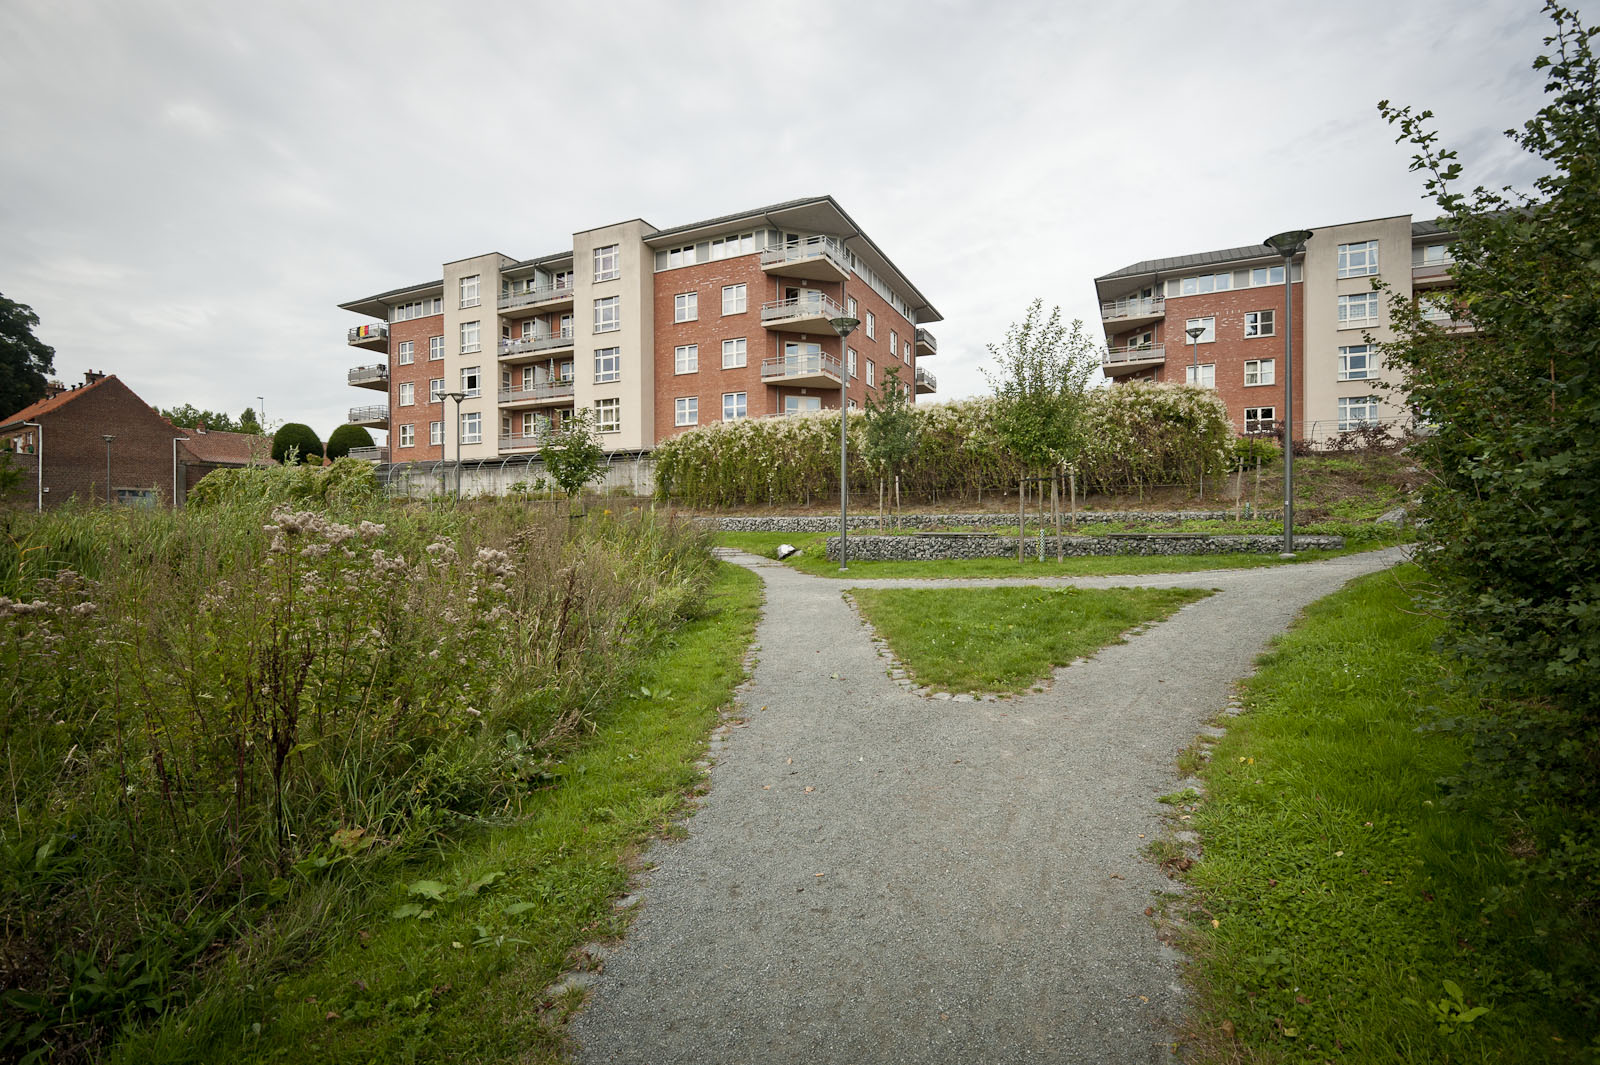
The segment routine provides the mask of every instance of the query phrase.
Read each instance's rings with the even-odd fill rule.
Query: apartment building
[[[1239,433],[1270,431],[1284,416],[1284,258],[1268,246],[1258,244],[1137,263],[1095,279],[1107,342],[1102,371],[1111,381],[1147,380],[1198,384],[1218,390]],[[1450,235],[1436,224],[1406,215],[1315,228],[1303,251],[1289,265],[1293,303],[1294,417],[1296,438],[1317,441],[1363,426],[1409,423],[1408,412],[1377,384],[1399,382],[1383,365],[1374,343],[1394,338],[1385,304],[1390,297],[1373,289],[1374,278],[1385,282],[1393,296],[1426,300],[1425,314],[1434,321],[1451,322],[1450,303],[1436,294],[1450,285]]]
[[[915,394],[934,394],[937,380],[919,362],[938,351],[927,325],[943,319],[916,287],[829,195],[782,203],[662,230],[638,219],[573,233],[571,248],[527,260],[494,252],[443,264],[440,279],[398,288],[338,305],[373,320],[349,329],[348,344],[379,357],[348,372],[349,385],[384,393],[387,401],[352,407],[350,422],[389,432],[388,453],[393,463],[461,458],[464,462],[536,452],[547,432],[581,409],[592,411],[602,444],[610,452],[645,452],[677,432],[716,422],[838,408],[841,381],[853,408],[881,389],[891,367]],[[829,322],[845,315],[861,325],[842,342]]]

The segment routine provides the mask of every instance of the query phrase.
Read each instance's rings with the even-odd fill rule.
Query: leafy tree
[[[553,428],[546,434],[540,450],[540,456],[551,479],[566,495],[570,513],[572,497],[586,485],[604,474],[608,457],[596,438],[591,411],[580,409],[558,428]]]
[[[238,423],[238,432],[254,435],[259,435],[263,434],[263,428],[256,413],[252,407],[246,407],[241,414]]]
[[[1432,579],[1436,607],[1453,625],[1455,647],[1484,691],[1481,715],[1459,724],[1474,742],[1467,780],[1500,805],[1538,855],[1524,864],[1545,890],[1563,900],[1566,925],[1541,930],[1548,956],[1529,982],[1552,997],[1551,1010],[1579,1010],[1593,1032],[1600,1019],[1600,820],[1593,801],[1600,776],[1600,369],[1600,70],[1592,47],[1597,30],[1584,27],[1576,13],[1551,1],[1544,8],[1555,28],[1533,68],[1546,71],[1548,104],[1508,138],[1549,166],[1532,195],[1482,188],[1459,192],[1462,169],[1455,152],[1441,147],[1427,112],[1380,103],[1381,113],[1417,151],[1413,161],[1453,235],[1453,315],[1472,331],[1450,330],[1423,319],[1417,307],[1392,298],[1397,339],[1382,348],[1389,363],[1401,369],[1410,404],[1432,427],[1417,448],[1434,479],[1423,496],[1420,562]]]
[[[286,462],[290,449],[295,449],[299,462],[320,465],[324,454],[323,444],[315,432],[307,425],[292,422],[282,425],[272,437],[271,456],[277,462]]]
[[[330,435],[326,444],[326,454],[329,459],[337,459],[348,455],[351,449],[357,447],[374,447],[373,438],[366,428],[349,424],[338,426]]]
[[[207,430],[226,432],[243,432],[241,425],[224,412],[205,410],[186,403],[180,406],[160,410],[161,415],[175,426],[189,428],[197,428],[203,425]]]
[[[6,298],[0,293],[0,415],[10,415],[45,397],[47,383],[46,374],[53,372],[54,349],[37,338],[32,331],[39,325],[39,318],[30,307]]]
[[[893,480],[896,512],[900,509],[899,474],[905,463],[916,450],[920,439],[920,431],[909,389],[899,380],[899,367],[893,365],[887,369],[881,391],[881,401],[875,401],[869,393],[866,404],[864,456],[869,464],[879,472],[880,526],[882,522],[882,506],[885,474]]]

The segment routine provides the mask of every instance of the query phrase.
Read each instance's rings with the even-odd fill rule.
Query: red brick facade
[[[390,417],[389,447],[392,462],[433,461],[441,458],[441,447],[430,445],[430,422],[443,420],[443,403],[429,403],[430,380],[444,377],[444,360],[429,361],[429,340],[443,334],[443,316],[437,314],[390,325],[388,358],[390,373],[389,399]],[[400,447],[402,424],[414,425],[414,446],[406,448]],[[400,406],[401,383],[413,384],[414,403],[410,406]],[[400,344],[410,342],[413,346],[413,362],[407,366],[399,363]],[[360,406],[365,401],[353,400],[351,406]],[[447,380],[445,391],[451,390]]]

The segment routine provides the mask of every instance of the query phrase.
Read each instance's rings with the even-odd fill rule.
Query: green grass
[[[1411,610],[1405,582],[1420,579],[1414,569],[1406,567],[1363,579],[1311,608],[1302,624],[1279,640],[1243,692],[1249,713],[1231,720],[1204,773],[1208,795],[1189,825],[1201,832],[1205,856],[1188,870],[1188,948],[1199,1007],[1191,1028],[1194,1061],[1535,1062],[1579,1060],[1592,1051],[1575,1011],[1554,1010],[1519,973],[1548,966],[1549,951],[1563,949],[1540,933],[1546,907],[1519,879],[1515,838],[1481,811],[1452,800],[1438,782],[1462,764],[1458,740],[1422,726],[1461,708],[1447,663],[1432,650],[1440,627]]]
[[[649,839],[673,832],[686,798],[704,779],[693,766],[743,670],[742,657],[752,637],[761,595],[759,579],[744,569],[722,565],[707,615],[682,626],[628,683],[629,694],[598,713],[596,735],[555,769],[556,778],[515,821],[483,830],[431,862],[415,865],[391,887],[361,899],[325,898],[325,904],[350,908],[345,933],[321,958],[295,972],[273,973],[236,966],[193,1006],[122,1042],[112,1060],[128,1062],[301,1061],[556,1061],[562,1049],[561,1018],[582,996],[574,992],[553,1003],[544,996],[581,944],[621,934],[628,919],[613,910],[612,900],[626,890],[637,849]],[[473,885],[491,874],[501,874],[474,891]]]
[[[865,616],[918,683],[946,691],[1019,692],[1047,679],[1051,670],[1118,641],[1131,629],[1166,618],[1180,607],[1212,593],[1190,589],[1108,589],[979,588],[975,589],[856,589],[851,592]]]

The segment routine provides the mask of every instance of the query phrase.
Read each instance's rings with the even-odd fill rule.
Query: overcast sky
[[[345,344],[346,300],[438,277],[441,262],[495,250],[521,259],[570,247],[571,232],[638,216],[661,228],[798,197],[832,193],[940,310],[939,399],[981,393],[985,350],[1036,296],[1096,325],[1093,277],[1139,260],[1251,243],[1279,230],[1430,210],[1375,102],[1385,98],[1431,109],[1475,181],[1524,186],[1540,171],[1500,134],[1542,105],[1542,80],[1529,68],[1549,25],[1533,0],[1184,3],[712,2],[419,3],[3,0],[0,16],[0,294],[33,306],[64,381],[93,369],[116,373],[150,403],[240,410],[263,396],[270,421],[305,420],[324,436],[370,394],[345,385],[346,369],[371,357]]]

